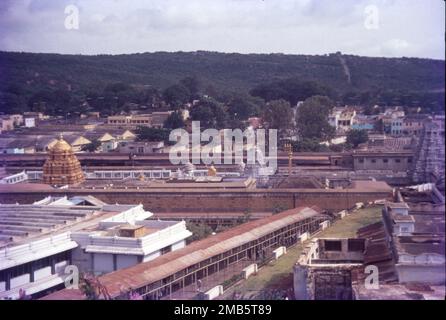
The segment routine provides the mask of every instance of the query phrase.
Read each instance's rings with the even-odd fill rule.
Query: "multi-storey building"
[[[66,278],[76,272],[83,273],[102,274],[117,270],[154,259],[168,252],[185,247],[185,239],[192,234],[186,229],[185,221],[171,221],[145,220],[152,216],[151,212],[145,211],[141,205],[110,205],[90,196],[77,196],[69,199],[65,197],[59,198],[48,197],[31,205],[5,204],[0,205],[0,215],[2,222],[0,226],[0,299],[17,299],[21,291],[33,297],[38,297],[52,291],[64,288]]]

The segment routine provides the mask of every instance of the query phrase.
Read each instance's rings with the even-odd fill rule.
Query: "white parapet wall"
[[[348,212],[345,210],[343,210],[338,213],[341,219],[345,218],[347,216]]]
[[[273,250],[274,256],[276,260],[281,256],[285,254],[286,254],[286,248],[285,246],[281,246],[281,247],[276,248],[278,249]]]
[[[28,273],[10,279],[10,288],[13,289],[30,283],[30,274]]]
[[[311,235],[307,232],[304,233],[299,236],[299,237],[301,241],[302,242],[306,241],[309,237]]]
[[[321,223],[320,224],[321,230],[324,230],[330,226],[330,221],[328,220],[326,220]]]
[[[34,272],[34,281],[37,281],[51,276],[52,274],[51,270],[51,266],[47,266],[47,267],[42,268],[35,271]]]
[[[24,172],[26,171],[22,171],[22,172],[5,177],[1,179],[0,180],[0,184],[16,184],[28,180],[28,175]]]
[[[244,278],[245,279],[246,279],[251,275],[257,273],[258,269],[258,265],[256,264],[251,264],[242,270],[242,271]]]
[[[355,209],[360,209],[364,208],[364,203],[360,202],[356,203],[355,204]]]
[[[223,294],[223,287],[222,285],[218,285],[205,292],[205,299],[208,300],[212,300],[219,296]]]

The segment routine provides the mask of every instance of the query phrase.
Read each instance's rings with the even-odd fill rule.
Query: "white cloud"
[[[410,45],[406,40],[398,39],[392,39],[388,41],[387,41],[381,46],[381,50],[383,54],[384,55],[388,55],[393,56],[397,55],[398,56],[404,55],[405,52],[408,52],[408,47],[409,49]]]
[[[114,0],[14,0],[2,0],[0,7],[0,50],[96,54],[101,53],[125,53],[155,51],[178,51],[211,50],[229,52],[275,52],[313,54],[321,54],[338,51],[355,54],[381,56],[414,56],[444,58],[444,2],[436,0],[347,0],[340,1],[324,0],[156,0],[149,1],[139,0],[126,1]],[[80,30],[66,30],[64,26],[64,6],[72,3],[80,8]],[[379,11],[379,29],[367,30],[364,26],[364,7],[375,5]]]

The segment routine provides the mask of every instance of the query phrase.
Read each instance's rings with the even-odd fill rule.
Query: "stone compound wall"
[[[54,190],[50,192],[16,192],[12,191],[0,193],[0,203],[17,203],[25,204],[40,200],[49,195],[58,196],[92,195],[107,203],[132,204],[142,203],[145,209],[155,213],[172,212],[194,212],[198,213],[219,212],[242,212],[246,210],[253,212],[271,212],[278,209],[283,210],[303,206],[311,206],[316,205],[325,210],[339,211],[347,208],[351,208],[358,202],[368,202],[391,197],[391,191],[385,190],[381,191],[329,190],[301,189],[233,191],[227,190],[179,191],[175,192],[135,190],[67,190]]]

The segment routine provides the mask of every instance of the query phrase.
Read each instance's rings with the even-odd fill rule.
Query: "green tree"
[[[31,96],[28,102],[30,109],[34,111],[41,111],[51,115],[67,115],[67,107],[70,103],[71,99],[71,94],[66,90],[59,89],[57,90],[44,89],[39,91]]]
[[[88,144],[81,147],[82,151],[90,152],[94,152],[101,146],[101,142],[99,140],[95,139]]]
[[[292,115],[292,110],[289,103],[282,99],[280,100],[275,100],[268,103],[267,104],[263,113],[263,121],[267,129],[278,129],[279,133],[279,136],[283,136],[287,131],[293,128]]]
[[[180,111],[176,111],[169,116],[164,123],[164,128],[168,129],[172,129],[183,128],[185,125],[182,115]]]
[[[199,94],[201,86],[201,82],[200,81],[197,77],[193,76],[189,76],[180,80],[180,84],[187,88],[188,90],[190,95],[190,99],[195,99],[199,98]]]
[[[259,105],[254,102],[253,99],[246,95],[240,95],[230,100],[228,109],[228,113],[231,119],[242,120],[246,120],[250,117],[259,115],[260,111]]]
[[[354,148],[358,147],[359,144],[364,143],[368,141],[368,133],[366,130],[356,129],[351,129],[347,134],[347,138],[346,142],[347,144],[351,144]]]
[[[116,95],[122,92],[130,90],[130,86],[127,84],[120,82],[116,83],[113,83],[109,84],[105,87],[104,92],[111,92]]]
[[[169,138],[169,134],[170,130],[162,128],[152,128],[143,126],[139,126],[135,131],[137,141],[161,141],[168,142]]]
[[[193,121],[200,121],[200,126],[204,129],[211,128],[220,129],[225,128],[228,120],[227,114],[223,108],[222,104],[211,98],[206,98],[201,100],[198,106],[193,107],[190,113],[190,116]]]
[[[329,124],[328,120],[329,112],[334,104],[327,96],[315,96],[305,100],[303,104],[299,106],[296,116],[296,120],[298,135],[301,139],[314,139],[318,141],[324,141],[329,140],[334,137],[335,129]]]
[[[333,152],[342,152],[349,149],[350,145],[349,145],[342,143],[340,144],[333,144],[329,146],[329,149]]]
[[[22,96],[13,93],[7,92],[1,96],[0,101],[0,110],[1,110],[6,113],[11,114],[19,113],[20,114],[28,110],[25,100]]]
[[[290,79],[281,80],[257,86],[250,91],[251,95],[260,97],[268,101],[283,99],[289,102],[293,107],[300,101],[302,101],[312,96],[319,95],[325,95],[330,96],[334,95],[331,89],[313,81],[302,81],[297,78],[288,78]]]
[[[328,151],[329,149],[326,145],[319,143],[321,142],[317,139],[311,139],[305,138],[298,141],[296,141],[292,142],[293,150],[293,151],[298,152],[321,152]]]
[[[288,209],[280,205],[276,204],[275,204],[272,209],[272,214],[274,215],[282,212]]]
[[[192,232],[192,236],[187,239],[188,243],[199,240],[203,239],[212,234],[213,231],[211,227],[206,224],[202,223],[192,223],[188,222],[187,225],[187,229]]]
[[[165,102],[172,106],[174,108],[180,108],[186,103],[190,101],[191,94],[188,88],[181,84],[175,84],[165,89],[163,93],[163,98]]]

